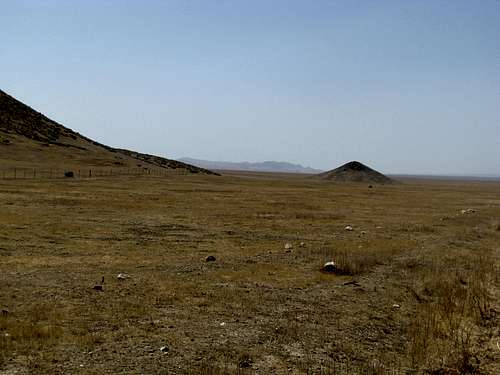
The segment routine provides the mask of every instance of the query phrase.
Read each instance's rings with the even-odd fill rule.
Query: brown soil
[[[234,174],[227,176],[124,177],[54,180],[0,180],[0,374],[323,374],[500,374],[500,305],[500,233],[497,229],[500,212],[499,183],[428,182],[412,181],[369,189],[364,185],[338,185],[332,190],[330,182],[277,174]],[[333,259],[342,271],[342,275],[320,273],[323,264]],[[349,223],[354,231],[343,230]],[[216,261],[205,261],[212,254]]]

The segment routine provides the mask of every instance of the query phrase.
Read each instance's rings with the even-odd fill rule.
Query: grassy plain
[[[114,176],[105,178],[42,180],[0,180],[0,374],[170,374],[175,373],[338,374],[500,374],[500,183],[408,181],[401,185],[377,186],[332,184],[303,176],[235,173],[222,176]],[[343,275],[320,273],[323,263],[336,260]],[[208,255],[216,256],[216,262],[205,262]],[[117,280],[118,273],[128,274],[126,280]],[[470,207],[476,212],[460,213]],[[343,229],[352,224],[352,233]],[[102,292],[93,288],[102,284]]]

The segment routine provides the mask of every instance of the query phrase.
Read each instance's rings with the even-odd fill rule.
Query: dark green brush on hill
[[[123,149],[119,149],[107,146],[86,137],[48,118],[0,90],[0,168],[20,167],[25,168],[70,168],[93,167],[185,169],[191,173],[216,174],[206,169],[201,168],[185,163],[156,156]]]
[[[386,184],[391,184],[397,182],[392,179],[373,169],[357,161],[351,161],[333,170],[316,175],[316,177],[326,180],[345,183],[363,183]]]

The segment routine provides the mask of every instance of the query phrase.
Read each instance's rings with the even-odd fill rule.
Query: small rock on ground
[[[332,273],[334,273],[336,270],[336,263],[334,261],[330,261],[325,263],[322,270],[325,272]]]

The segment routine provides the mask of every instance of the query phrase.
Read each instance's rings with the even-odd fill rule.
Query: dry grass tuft
[[[59,312],[51,305],[47,303],[35,303],[26,308],[27,309],[19,314],[15,312],[0,315],[0,366],[14,353],[22,353],[27,354],[47,350],[56,345],[58,341],[64,334],[62,326],[62,318]]]
[[[448,371],[459,374],[472,374],[479,370],[478,350],[475,345],[480,334],[479,327],[490,325],[492,314],[492,297],[491,292],[495,273],[493,259],[488,251],[478,255],[461,257],[455,254],[455,266],[450,267],[450,263],[444,258],[433,257],[431,261],[432,271],[421,271],[425,280],[420,294],[426,298],[419,298],[419,303],[409,325],[408,335],[410,339],[409,353],[412,367],[435,371],[431,373],[441,373],[438,371]]]

